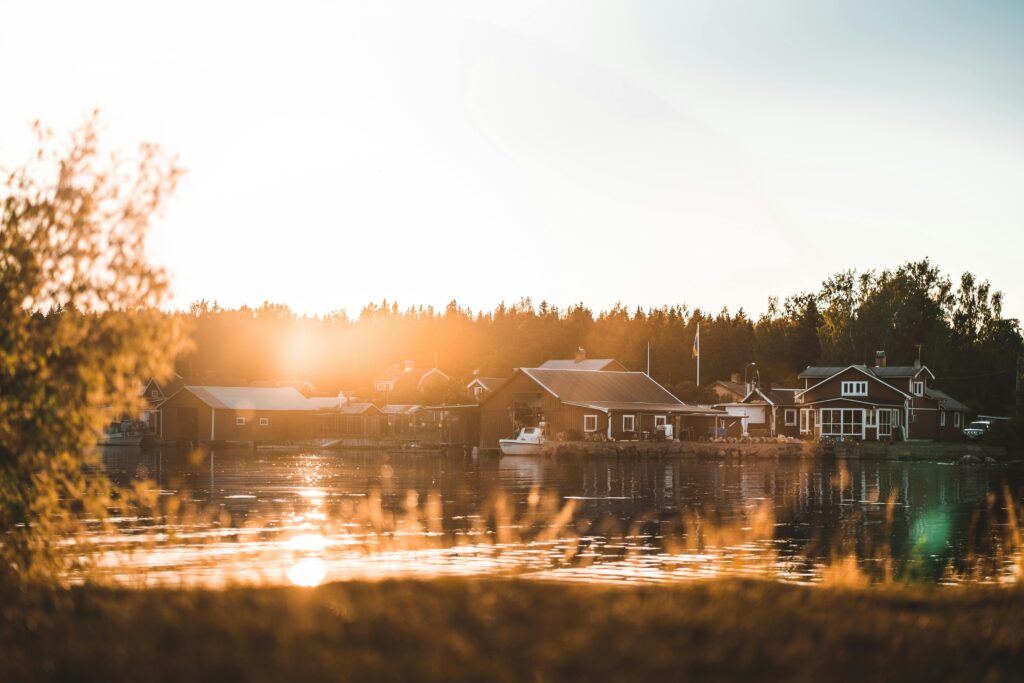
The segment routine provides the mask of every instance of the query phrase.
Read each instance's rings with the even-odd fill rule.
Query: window
[[[912,410],[910,413],[910,422],[912,423],[916,423],[917,421],[917,411]]]
[[[268,426],[269,424],[269,418],[265,417],[261,417],[260,419],[259,417],[259,425],[262,426]]]
[[[377,391],[387,391],[392,389],[391,383],[387,382],[377,382],[375,386]]]
[[[940,411],[939,414],[939,422],[940,426],[946,426],[946,411]]]
[[[959,412],[955,412],[954,415],[954,427],[959,428],[961,425],[961,420],[962,416]]]
[[[891,413],[892,415],[892,423],[893,427],[899,427],[901,423],[901,417],[899,409],[892,409]]]
[[[914,381],[912,389],[914,396],[924,396],[924,381]]]
[[[623,415],[622,428],[623,432],[635,432],[635,415]]]
[[[656,431],[658,427],[664,427],[667,421],[666,416],[655,416],[655,421],[654,423]]]
[[[598,415],[584,415],[584,432],[596,432],[598,427]]]
[[[841,392],[842,396],[868,396],[868,383],[865,381],[843,381],[841,384]]]
[[[820,418],[821,436],[854,436],[859,437],[863,435],[863,429],[864,409],[820,409]]]
[[[236,426],[244,426],[246,423],[246,419],[243,417],[236,417],[236,418],[235,422]]]
[[[150,392],[150,396],[153,398],[159,398],[159,390],[154,388]]]
[[[876,427],[876,414],[875,409],[867,409],[865,416],[865,423],[866,427]]]
[[[797,426],[797,413],[796,409],[784,409],[784,422],[785,426]]]

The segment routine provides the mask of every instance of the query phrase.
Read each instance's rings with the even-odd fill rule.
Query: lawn
[[[221,591],[87,587],[65,591],[0,589],[0,681],[249,681],[318,680],[515,681],[683,680],[732,681],[1004,681],[1024,679],[1024,590],[987,588],[815,588],[760,581],[723,580],[676,586],[612,587],[511,580],[446,580],[337,583],[316,588],[234,588]]]

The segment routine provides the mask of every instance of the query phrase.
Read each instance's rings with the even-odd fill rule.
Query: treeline
[[[582,303],[563,309],[526,299],[485,312],[473,312],[452,302],[442,310],[422,306],[405,308],[388,301],[364,307],[354,319],[342,312],[320,317],[299,316],[280,303],[229,310],[205,301],[194,302],[188,314],[195,350],[177,360],[178,371],[192,381],[235,383],[307,380],[325,394],[341,389],[367,392],[374,377],[391,364],[409,359],[427,367],[436,364],[463,384],[475,374],[506,377],[513,368],[534,366],[550,358],[571,358],[579,346],[591,357],[614,357],[633,370],[646,370],[649,344],[651,375],[686,400],[711,400],[705,385],[743,371],[753,361],[762,382],[797,387],[796,375],[809,364],[872,363],[876,350],[886,350],[890,364],[910,364],[919,358],[938,375],[937,385],[981,411],[1005,412],[1014,404],[1017,361],[1024,347],[1019,321],[1002,317],[1002,294],[967,272],[955,283],[926,259],[890,270],[838,273],[824,282],[819,291],[772,299],[766,313],[755,320],[742,310],[713,314],[679,305],[643,310],[618,306],[596,314]],[[696,366],[691,352],[698,323],[701,330],[701,388],[696,388]]]

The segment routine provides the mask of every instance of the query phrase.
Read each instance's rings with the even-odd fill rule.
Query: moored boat
[[[537,427],[526,427],[521,430],[515,439],[503,439],[499,440],[499,447],[503,455],[535,455],[542,452],[544,441],[543,432],[541,428]]]

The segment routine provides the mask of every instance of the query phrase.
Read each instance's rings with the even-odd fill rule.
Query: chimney
[[[886,354],[884,350],[880,350],[875,352],[875,367],[887,367],[887,361]]]
[[[737,384],[741,382],[741,377],[740,373],[732,373],[730,376],[730,381]]]
[[[582,347],[578,347],[575,353],[575,362],[578,363],[582,362],[586,360],[586,350]]]
[[[404,363],[404,372],[411,372],[415,367],[415,361],[407,360]]]

